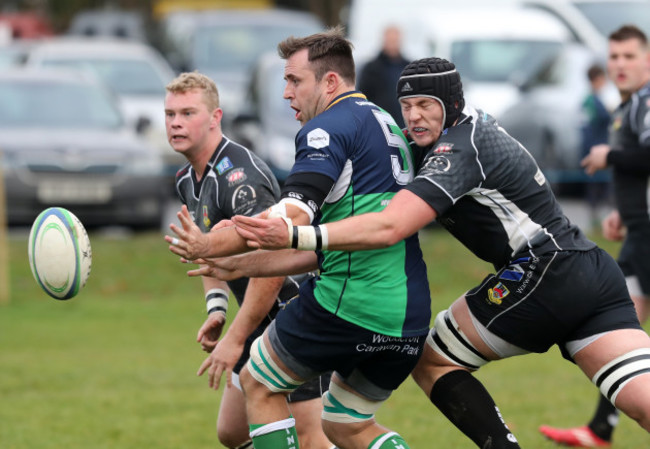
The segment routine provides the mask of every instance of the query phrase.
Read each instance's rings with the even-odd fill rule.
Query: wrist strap
[[[225,315],[227,311],[228,307],[228,292],[225,290],[217,288],[213,288],[208,291],[205,296],[207,313],[210,314],[214,312],[221,312]]]
[[[293,226],[291,230],[291,247],[300,250],[307,250],[311,251],[316,250],[326,250],[328,247],[328,234],[326,225],[321,225],[317,226]]]

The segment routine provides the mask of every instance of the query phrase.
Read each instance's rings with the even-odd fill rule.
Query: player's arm
[[[318,265],[316,254],[290,249],[279,251],[257,251],[230,257],[210,259],[199,261],[203,264],[200,268],[188,271],[188,276],[211,276],[228,281],[244,277],[270,277],[303,273],[317,269]]]
[[[271,278],[250,278],[242,305],[224,336],[218,343],[212,352],[199,368],[198,375],[208,370],[210,387],[217,389],[220,383],[221,377],[225,371],[228,387],[232,386],[232,370],[242,354],[247,338],[260,324],[271,309],[283,285],[284,277],[275,277]]]
[[[202,280],[204,288],[205,297],[208,316],[198,332],[197,336],[197,340],[201,345],[202,349],[207,352],[211,352],[216,345],[220,337],[226,322],[226,316],[228,305],[228,301],[229,289],[227,283],[222,280],[211,277],[203,277]]]
[[[233,217],[233,221],[237,227],[237,231],[252,247],[269,249],[292,248],[308,250],[321,249],[350,251],[388,247],[415,233],[436,218],[436,211],[421,198],[407,190],[400,190],[382,212],[363,214],[317,227],[297,226],[292,222],[288,227],[286,222],[278,219],[260,220],[254,218],[239,216]]]
[[[170,244],[169,248],[171,252],[178,255],[187,260],[193,260],[229,256],[243,253],[251,250],[244,239],[238,234],[233,226],[228,226],[204,234],[193,221],[186,206],[184,204],[177,215],[182,227],[170,223],[170,229],[175,233],[176,237],[166,235],[165,240]],[[311,219],[303,209],[292,204],[288,204],[284,208],[287,217],[300,224],[309,224]],[[266,217],[265,212],[259,217]]]

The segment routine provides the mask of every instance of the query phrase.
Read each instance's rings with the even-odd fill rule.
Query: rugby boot
[[[586,426],[570,428],[566,429],[556,428],[549,426],[540,426],[539,430],[546,438],[555,442],[561,445],[572,447],[593,448],[601,448],[611,447],[611,443],[598,437],[590,428]]]

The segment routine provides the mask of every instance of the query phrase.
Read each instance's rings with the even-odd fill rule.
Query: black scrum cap
[[[443,108],[443,125],[445,129],[453,124],[460,115],[464,107],[464,100],[460,76],[456,69],[454,64],[444,59],[434,57],[417,60],[407,65],[403,70],[397,84],[397,99],[415,97],[428,97],[433,98],[440,102]]]

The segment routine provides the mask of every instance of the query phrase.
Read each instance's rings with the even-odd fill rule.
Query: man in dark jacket
[[[358,89],[366,95],[368,99],[388,112],[396,121],[399,126],[403,128],[404,126],[399,103],[394,93],[396,85],[402,70],[409,62],[401,53],[401,30],[395,26],[389,26],[384,31],[383,43],[382,48],[378,55],[367,63],[361,72],[358,85]]]

